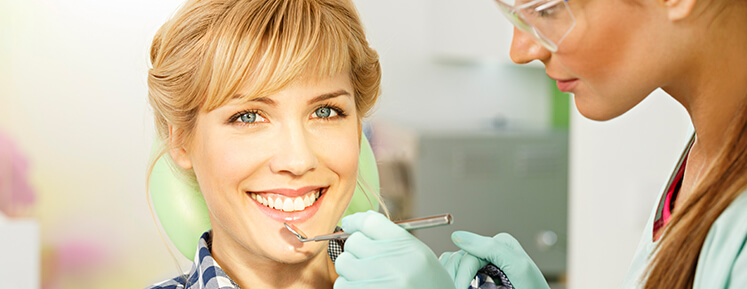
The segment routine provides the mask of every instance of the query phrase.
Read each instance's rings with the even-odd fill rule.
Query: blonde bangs
[[[210,41],[208,57],[202,67],[202,75],[209,80],[204,92],[206,98],[202,110],[211,111],[225,104],[236,97],[245,100],[266,96],[280,90],[299,78],[322,78],[351,70],[350,42],[352,37],[346,27],[345,19],[341,19],[327,13],[317,1],[293,0],[289,1],[250,1],[239,3],[230,8],[208,33]]]

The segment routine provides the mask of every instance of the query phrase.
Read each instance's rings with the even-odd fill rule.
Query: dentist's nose
[[[551,52],[536,41],[533,37],[522,31],[514,27],[513,36],[510,51],[510,56],[513,62],[520,64],[525,64],[535,60],[539,60],[545,62],[551,56]]]
[[[318,166],[318,159],[311,147],[308,138],[303,130],[299,129],[294,129],[283,133],[282,137],[278,138],[278,141],[275,154],[271,160],[269,166],[273,173],[288,173],[296,176],[300,176],[314,169]]]

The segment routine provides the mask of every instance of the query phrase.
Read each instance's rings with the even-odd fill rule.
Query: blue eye
[[[231,117],[229,121],[230,123],[237,122],[245,124],[251,124],[257,122],[263,122],[267,120],[258,113],[253,111],[244,111],[238,113]]]
[[[240,115],[239,120],[242,122],[248,123],[252,123],[256,121],[257,117],[257,114],[252,112],[248,113],[245,113]]]
[[[338,115],[337,111],[329,107],[321,107],[317,109],[316,109],[314,113],[314,116],[321,118],[327,118],[334,117]]]

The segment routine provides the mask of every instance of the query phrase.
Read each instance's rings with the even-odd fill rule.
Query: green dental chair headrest
[[[191,260],[194,256],[198,243],[199,238],[203,233],[211,228],[207,207],[196,183],[187,183],[176,175],[163,155],[156,163],[153,169],[149,183],[153,208],[164,230],[177,249],[186,257]],[[362,135],[359,162],[358,183],[351,201],[343,216],[369,210],[377,211],[379,207],[375,197],[367,197],[362,189],[361,184],[372,193],[379,195],[380,188],[378,170],[372,149],[366,137]]]

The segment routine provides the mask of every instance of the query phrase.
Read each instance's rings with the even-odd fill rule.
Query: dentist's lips
[[[559,90],[563,92],[570,92],[576,87],[578,83],[578,79],[574,79],[558,80],[556,78],[556,84]]]
[[[247,192],[247,194],[262,213],[279,222],[303,222],[311,218],[318,210],[326,194],[328,187],[312,189],[303,194],[296,191],[277,190],[269,192]]]

